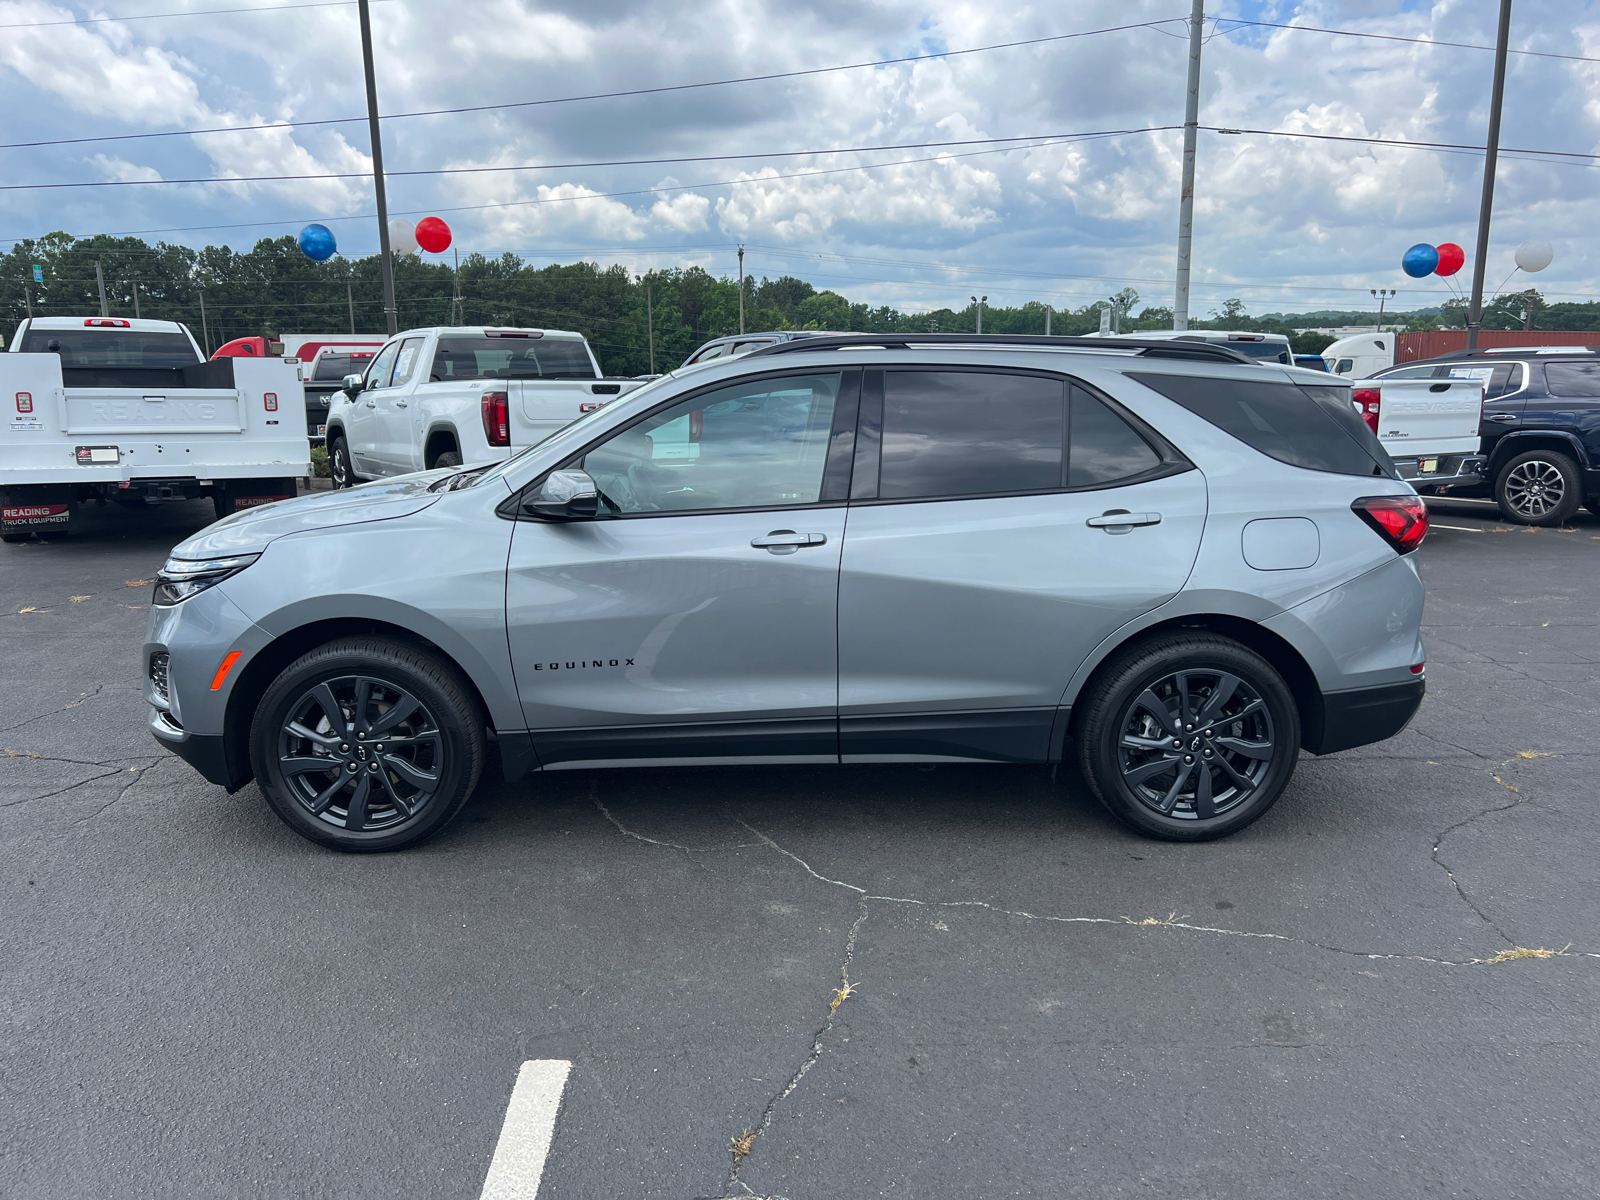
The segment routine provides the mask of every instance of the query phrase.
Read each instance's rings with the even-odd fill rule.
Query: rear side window
[[[113,368],[117,367],[173,369],[195,365],[201,361],[188,338],[181,333],[107,329],[52,330],[30,328],[22,340],[20,352],[30,353],[53,352],[60,356],[63,368]]]
[[[1563,362],[1545,364],[1546,381],[1551,395],[1558,397],[1591,398],[1600,397],[1600,362]]]
[[[1264,381],[1130,372],[1129,377],[1151,388],[1262,453],[1287,464],[1318,471],[1359,476],[1393,476],[1393,468],[1386,452],[1353,408],[1350,389],[1339,386],[1297,386],[1286,381]]]
[[[1070,391],[1070,415],[1068,487],[1104,486],[1153,469],[1161,465],[1160,457],[1143,438],[1103,402],[1079,388],[1073,387]]]

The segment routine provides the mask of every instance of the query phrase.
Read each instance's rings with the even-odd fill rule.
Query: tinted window
[[[894,371],[886,372],[878,497],[886,499],[989,494],[1061,488],[1065,425],[1065,386],[1060,380],[986,372]]]
[[[1595,398],[1600,397],[1600,362],[1564,362],[1545,364],[1546,381],[1551,395],[1559,397],[1572,397]]]
[[[1392,465],[1376,438],[1352,408],[1350,389],[1336,386],[1308,386],[1303,388],[1284,382],[1141,373],[1132,373],[1128,376],[1158,392],[1264,454],[1287,464],[1319,471],[1355,475],[1392,475]]]
[[[60,355],[63,368],[96,368],[117,367],[174,369],[196,364],[201,361],[187,337],[180,333],[148,332],[118,329],[51,330],[30,328],[22,340],[20,352],[54,352]]]
[[[841,375],[836,373],[751,381],[705,393],[651,415],[587,453],[582,464],[599,486],[603,512],[615,514],[783,506],[818,502]]]
[[[1410,379],[1431,378],[1440,369],[1432,364],[1421,364],[1382,372],[1379,377],[1386,379]]]
[[[1288,347],[1282,343],[1270,342],[1230,342],[1223,343],[1230,349],[1240,351],[1252,358],[1269,360],[1291,366],[1291,357]]]
[[[593,379],[598,377],[584,343],[574,339],[495,337],[481,335],[441,336],[430,373],[433,381],[488,378],[522,378]]]
[[[341,381],[346,375],[362,373],[372,361],[374,353],[370,351],[362,352],[323,354],[317,361],[312,378],[316,381]]]
[[[1068,486],[1074,487],[1101,486],[1148,471],[1160,465],[1160,457],[1126,422],[1101,401],[1078,388],[1072,388],[1071,394]]]

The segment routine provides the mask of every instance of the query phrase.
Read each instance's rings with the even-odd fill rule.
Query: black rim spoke
[[[1201,822],[1223,816],[1255,793],[1280,753],[1267,703],[1248,679],[1219,669],[1191,667],[1165,675],[1137,694],[1123,711],[1115,748],[1123,784],[1141,803],[1169,818]]]
[[[383,679],[356,675],[328,680],[310,687],[288,711],[278,734],[277,761],[282,784],[306,813],[324,823],[354,833],[388,832],[419,817],[435,796],[446,771],[446,741],[437,723],[422,700]]]

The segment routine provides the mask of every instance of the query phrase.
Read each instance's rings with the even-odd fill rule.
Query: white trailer
[[[1321,356],[1329,373],[1359,380],[1367,379],[1394,364],[1399,334],[1387,331],[1376,331],[1346,337],[1334,342],[1324,349]]]
[[[102,317],[41,317],[22,321],[0,366],[0,534],[6,542],[22,541],[36,533],[65,533],[79,504],[88,500],[135,506],[212,496],[218,516],[296,494],[295,479],[311,473],[304,421],[304,395],[297,365],[278,358],[227,358],[207,363],[188,328],[176,322]]]

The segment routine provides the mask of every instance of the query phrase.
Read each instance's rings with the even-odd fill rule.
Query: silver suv
[[[1116,817],[1150,836],[1193,841],[1232,833],[1260,817],[1286,788],[1301,748],[1320,754],[1387,738],[1407,724],[1423,697],[1422,586],[1410,554],[1426,534],[1426,511],[1350,404],[1348,385],[1199,342],[925,335],[807,338],[659,379],[495,467],[446,469],[246,510],[180,544],[159,577],[143,658],[154,736],[230,792],[254,778],[278,816],[303,837],[343,850],[392,850],[436,833],[465,805],[493,752],[507,781],[541,770],[703,763],[1077,762],[1092,790]]]

